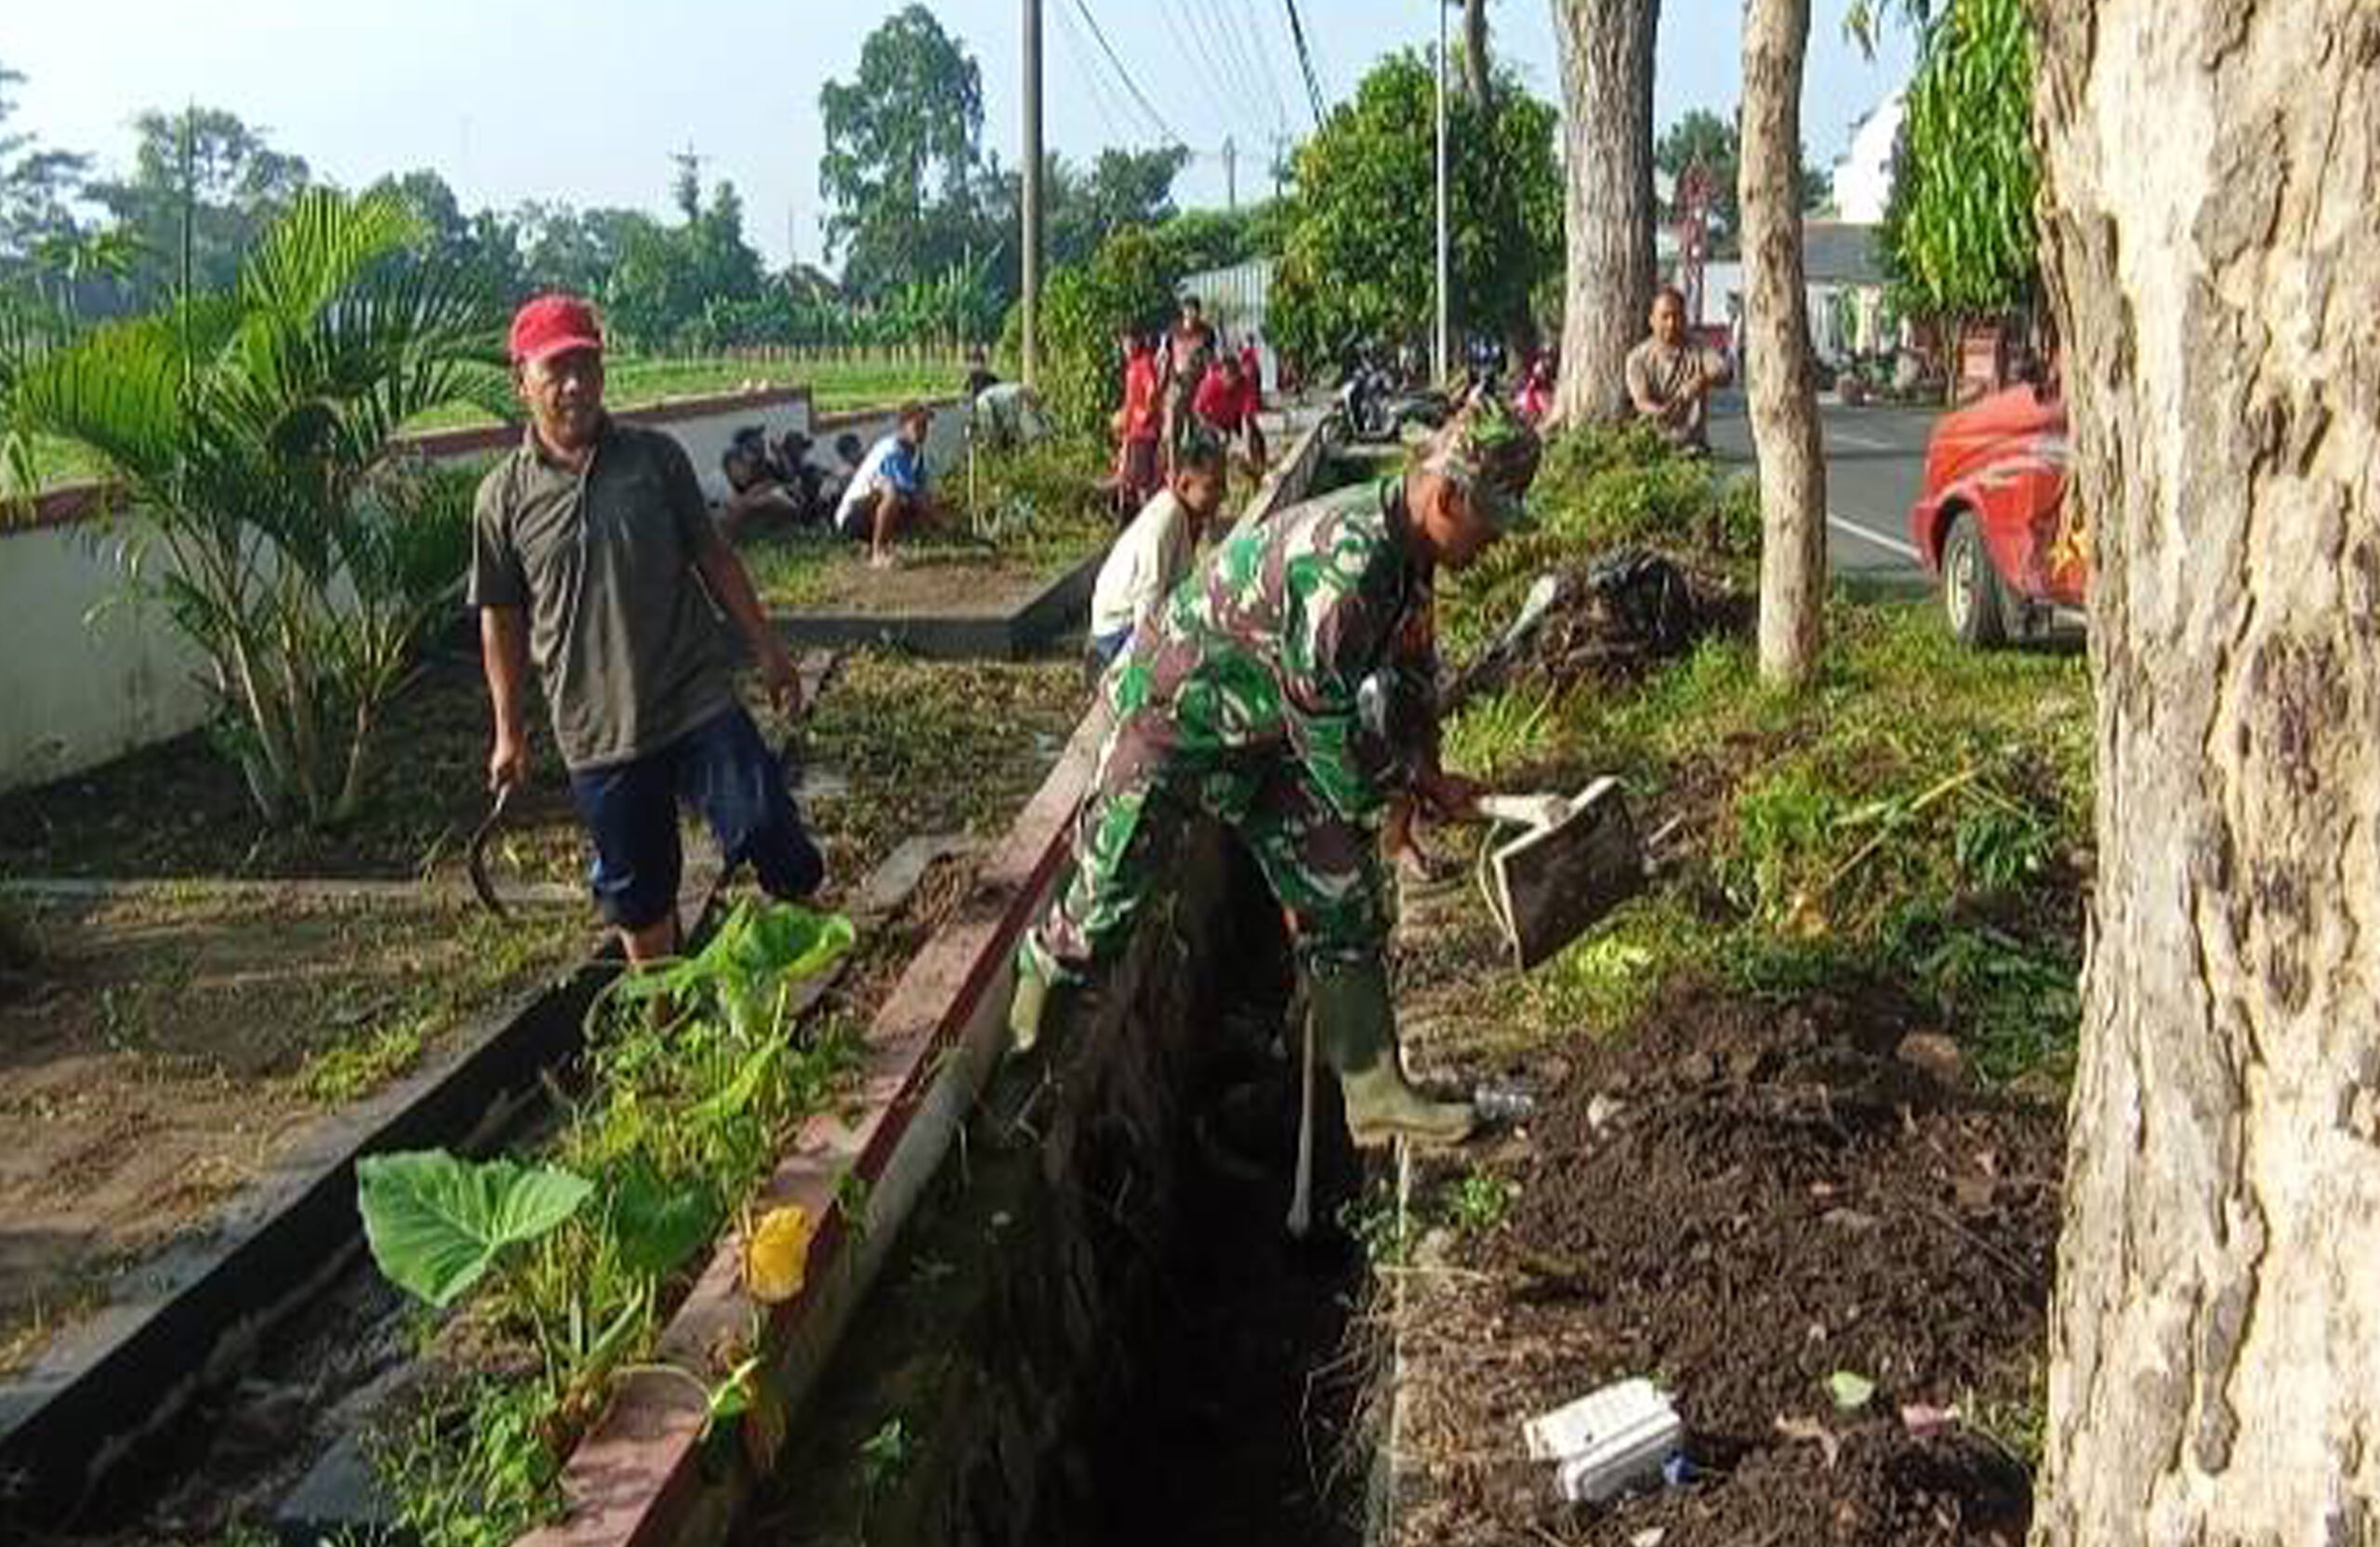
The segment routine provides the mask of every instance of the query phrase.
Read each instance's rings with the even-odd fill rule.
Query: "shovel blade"
[[[1517,965],[1525,971],[1554,956],[1644,885],[1643,853],[1617,781],[1605,777],[1580,793],[1559,821],[1529,831],[1493,851],[1489,871],[1496,911]]]

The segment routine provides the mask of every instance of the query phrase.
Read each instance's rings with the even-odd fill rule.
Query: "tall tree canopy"
[[[1429,60],[1407,50],[1383,59],[1300,152],[1270,315],[1273,338],[1289,352],[1318,359],[1355,343],[1420,339],[1430,331],[1435,286],[1435,213],[1426,192],[1435,182],[1435,79]],[[1560,266],[1563,186],[1554,149],[1556,112],[1506,74],[1499,76],[1486,113],[1464,94],[1449,99],[1454,327],[1459,332],[1525,337],[1529,333],[1531,295]]]
[[[76,233],[79,228],[71,207],[90,170],[88,155],[41,146],[33,135],[8,127],[16,107],[12,93],[26,78],[20,73],[0,64],[0,261],[25,258],[44,243]]]
[[[522,260],[517,220],[489,209],[466,214],[450,186],[435,170],[420,168],[374,185],[388,190],[415,215],[419,233],[403,261],[417,265],[430,262],[473,284],[494,300],[511,305],[525,298],[531,284]]]
[[[1937,8],[1910,7],[1921,33],[1920,65],[1911,85],[1880,247],[1903,307],[1920,315],[1956,316],[2000,312],[2028,304],[2040,287],[2033,213],[2040,175],[2030,119],[2035,68],[2032,27],[2021,0],[1952,0]]]
[[[1737,125],[1705,109],[1692,109],[1669,127],[1655,144],[1655,167],[1672,180],[1673,196],[1661,202],[1660,218],[1673,222],[1683,214],[1679,182],[1690,165],[1700,163],[1710,178],[1712,250],[1719,255],[1733,255],[1739,247],[1741,222],[1738,186],[1739,175],[1739,136]],[[1822,208],[1830,195],[1829,178],[1803,160],[1798,166],[1796,198],[1803,212]]]
[[[924,5],[911,4],[879,26],[866,40],[855,79],[828,82],[819,92],[826,147],[820,165],[820,192],[831,208],[824,228],[829,255],[842,258],[847,286],[870,297],[961,259],[969,248],[987,248],[984,212],[987,191],[980,143],[984,112],[982,80],[976,61]]]
[[[250,126],[227,110],[193,106],[183,112],[143,112],[135,121],[138,142],[132,167],[123,177],[93,182],[86,192],[139,245],[144,258],[134,276],[135,299],[145,303],[162,297],[179,278],[185,198],[189,203],[193,282],[209,288],[233,283],[245,253],[308,183],[311,175],[304,158],[272,149],[262,129]]]

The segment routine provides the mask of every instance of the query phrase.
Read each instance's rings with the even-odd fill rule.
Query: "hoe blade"
[[[1520,969],[1527,970],[1554,956],[1644,884],[1644,855],[1617,780],[1602,777],[1571,800],[1544,802],[1545,820],[1492,851],[1488,872],[1489,902]]]

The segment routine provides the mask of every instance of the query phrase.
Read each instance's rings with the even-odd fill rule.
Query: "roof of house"
[[[1881,285],[1885,282],[1875,246],[1878,226],[1844,221],[1808,220],[1804,224],[1804,260],[1808,282],[1862,285]]]

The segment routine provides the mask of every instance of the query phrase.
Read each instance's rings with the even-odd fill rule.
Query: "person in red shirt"
[[[1262,400],[1256,382],[1246,374],[1238,355],[1225,352],[1209,370],[1197,388],[1193,406],[1197,416],[1228,441],[1244,436],[1250,463],[1261,471],[1266,460],[1266,450],[1259,420]]]
[[[1116,481],[1119,510],[1136,512],[1159,487],[1158,442],[1161,426],[1160,390],[1156,358],[1146,338],[1129,333],[1121,340],[1124,366],[1123,404],[1115,420],[1118,444]]]

